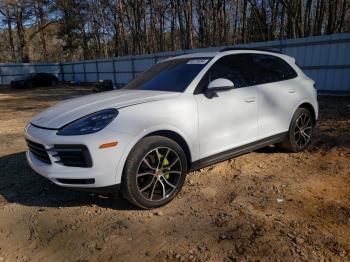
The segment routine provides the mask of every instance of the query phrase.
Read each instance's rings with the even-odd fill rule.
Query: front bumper
[[[127,134],[104,129],[97,133],[93,134],[77,136],[56,136],[56,130],[49,130],[36,127],[29,125],[26,129],[25,135],[26,139],[42,145],[47,149],[53,148],[56,145],[83,145],[87,147],[91,156],[93,165],[90,167],[76,167],[66,166],[58,162],[52,151],[48,150],[47,152],[52,163],[46,163],[38,159],[29,149],[26,154],[27,160],[33,170],[60,186],[78,188],[103,188],[120,184],[122,174],[117,172],[119,165],[125,165],[120,161],[125,149],[132,137]],[[99,149],[99,145],[117,140],[119,144],[115,147]]]

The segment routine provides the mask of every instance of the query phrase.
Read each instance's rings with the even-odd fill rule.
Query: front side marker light
[[[118,142],[116,141],[112,142],[106,143],[105,144],[101,144],[99,147],[99,149],[103,149],[117,146],[118,144]]]

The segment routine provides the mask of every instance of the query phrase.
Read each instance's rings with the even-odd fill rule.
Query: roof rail
[[[281,54],[281,52],[273,50],[264,49],[254,48],[244,48],[235,47],[231,48],[225,48],[219,51],[222,52],[229,51],[233,51],[237,50],[237,51],[241,50],[256,51],[263,51],[275,53]]]

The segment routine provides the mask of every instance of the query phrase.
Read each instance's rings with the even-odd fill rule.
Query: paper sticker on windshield
[[[208,59],[193,59],[195,60],[191,60],[186,63],[189,64],[198,64],[196,65],[206,64],[208,61]]]

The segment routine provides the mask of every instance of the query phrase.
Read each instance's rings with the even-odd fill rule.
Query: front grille
[[[26,141],[30,152],[38,159],[43,162],[48,163],[46,164],[51,164],[51,162],[48,154],[44,146],[35,142],[31,141],[27,139]]]
[[[57,159],[56,163],[61,164],[66,166],[77,167],[83,167],[87,168],[92,166],[92,160],[89,152],[86,146],[82,145],[55,145],[50,151],[52,152],[52,156]]]

